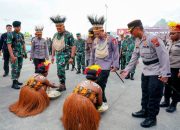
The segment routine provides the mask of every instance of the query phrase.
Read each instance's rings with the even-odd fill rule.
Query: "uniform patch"
[[[155,47],[156,47],[160,46],[160,42],[159,44],[158,38],[154,37],[156,38],[151,39],[151,41]]]

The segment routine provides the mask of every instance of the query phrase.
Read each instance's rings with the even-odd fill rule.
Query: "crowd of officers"
[[[35,31],[35,36],[32,41],[30,60],[33,60],[35,67],[35,74],[40,63],[50,59],[49,55],[51,55],[51,62],[54,63],[54,56],[56,56],[57,74],[60,84],[59,91],[65,91],[66,89],[65,80],[66,82],[65,69],[69,70],[69,64],[72,64],[72,71],[76,69],[76,75],[84,72],[86,66],[93,64],[98,64],[102,67],[102,71],[97,82],[101,87],[103,91],[103,102],[106,103],[107,101],[105,94],[105,88],[110,72],[116,72],[119,67],[122,70],[121,75],[128,79],[134,80],[134,75],[136,67],[138,63],[138,58],[141,57],[144,65],[141,81],[142,93],[141,110],[132,114],[133,117],[147,118],[141,123],[141,127],[150,127],[156,125],[156,117],[159,112],[159,107],[169,107],[165,110],[168,112],[174,112],[180,99],[180,91],[179,87],[180,81],[180,30],[177,25],[177,30],[170,30],[170,40],[166,47],[161,39],[155,36],[153,36],[144,32],[143,26],[140,20],[136,20],[129,23],[128,26],[130,34],[126,34],[121,31],[119,38],[115,39],[109,34],[104,32],[103,27],[104,22],[97,26],[97,22],[93,24],[91,17],[89,20],[93,26],[88,32],[88,37],[86,40],[82,39],[80,32],[76,34],[77,39],[74,39],[72,34],[66,30],[64,25],[65,19],[59,16],[56,16],[60,18],[51,17],[51,19],[55,24],[57,31],[54,35],[53,39],[46,40],[42,37],[43,27],[36,26]],[[9,73],[9,62],[11,58],[11,65],[12,69],[11,73],[11,77],[13,81],[12,88],[19,89],[22,84],[18,81],[23,63],[23,58],[27,58],[25,43],[23,34],[20,32],[21,28],[21,22],[15,20],[11,26],[10,24],[6,26],[7,32],[2,34],[0,42],[0,56],[2,49],[4,62],[4,73],[3,77],[6,77]],[[164,101],[161,105],[160,102],[163,92],[163,87],[165,84]],[[102,47],[106,48],[102,50],[103,54],[99,51]],[[77,63],[77,70],[75,65],[75,59]],[[11,30],[13,25],[14,31]],[[94,37],[98,34],[98,38]],[[139,38],[139,42],[135,40]],[[46,43],[49,40],[51,43]],[[101,19],[98,21],[102,21],[102,17]]]

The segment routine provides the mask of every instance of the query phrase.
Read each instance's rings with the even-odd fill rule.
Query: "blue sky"
[[[135,19],[141,19],[144,25],[153,26],[159,19],[164,18],[169,21],[180,21],[180,0],[173,0],[169,1],[165,0],[153,0],[149,1],[143,0],[88,0],[90,1],[84,0],[0,0],[0,31],[1,33],[5,31],[5,25],[9,23],[11,24],[13,20],[20,20],[22,23],[22,32],[29,32],[34,34],[34,25],[44,25],[44,37],[48,36],[52,36],[56,31],[54,24],[49,20],[50,16],[58,14],[66,16],[67,20],[65,24],[67,30],[74,34],[78,32],[83,34],[87,33],[87,31],[91,26],[87,19],[87,14],[96,14],[99,16],[106,14],[106,10],[105,3],[108,6],[107,11],[107,31],[115,31],[119,28],[127,27],[127,23]]]

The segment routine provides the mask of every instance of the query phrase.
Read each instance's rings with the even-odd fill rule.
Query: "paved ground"
[[[61,125],[60,119],[62,112],[62,108],[64,100],[68,94],[72,91],[74,86],[79,82],[85,78],[82,74],[80,75],[76,75],[75,72],[67,71],[67,91],[63,93],[61,97],[55,100],[51,101],[50,106],[42,113],[36,116],[24,118],[20,118],[9,112],[8,107],[11,103],[15,102],[18,98],[19,90],[15,90],[10,87],[11,83],[10,76],[3,78],[2,75],[2,61],[0,58],[0,130],[63,130],[62,123]],[[140,78],[142,65],[140,63],[137,68],[134,81],[129,80],[125,80],[125,84],[122,83],[114,73],[111,73],[107,86],[106,92],[110,109],[106,113],[102,114],[102,117],[100,125],[100,130],[144,130],[140,127],[140,123],[144,120],[142,119],[138,119],[131,117],[131,113],[140,109],[141,92],[140,85]],[[179,104],[176,113],[170,114],[165,112],[165,109],[161,109],[160,113],[158,117],[158,122],[157,126],[150,128],[150,130],[180,130],[180,106]],[[28,77],[33,73],[34,68],[32,63],[27,60],[24,63],[21,76],[20,81],[25,82]],[[50,72],[48,76],[51,81],[58,83],[58,79],[56,75],[56,65],[51,65]]]

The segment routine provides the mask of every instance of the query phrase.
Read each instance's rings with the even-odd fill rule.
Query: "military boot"
[[[134,80],[134,73],[131,73],[130,75],[130,79],[133,80]]]
[[[79,68],[77,72],[76,73],[76,74],[80,74],[81,72],[81,70]]]
[[[18,85],[18,81],[17,80],[13,80],[13,83],[11,88],[17,89],[21,89],[20,88]]]
[[[147,111],[148,110],[142,109],[140,111],[132,113],[132,116],[138,118],[146,118],[148,116]]]
[[[74,71],[74,67],[73,65],[71,71]]]
[[[22,83],[17,80],[17,84],[19,85],[23,85],[23,83]]]
[[[156,125],[157,121],[156,118],[149,118],[149,117],[145,119],[140,125],[145,128],[148,128]]]
[[[67,69],[65,70],[69,70],[69,66],[65,68]]]
[[[165,99],[160,105],[160,107],[168,107],[170,103],[170,99]]]
[[[176,112],[176,109],[177,103],[176,103],[172,101],[172,102],[168,108],[167,107],[166,112],[173,113],[175,110]]]

